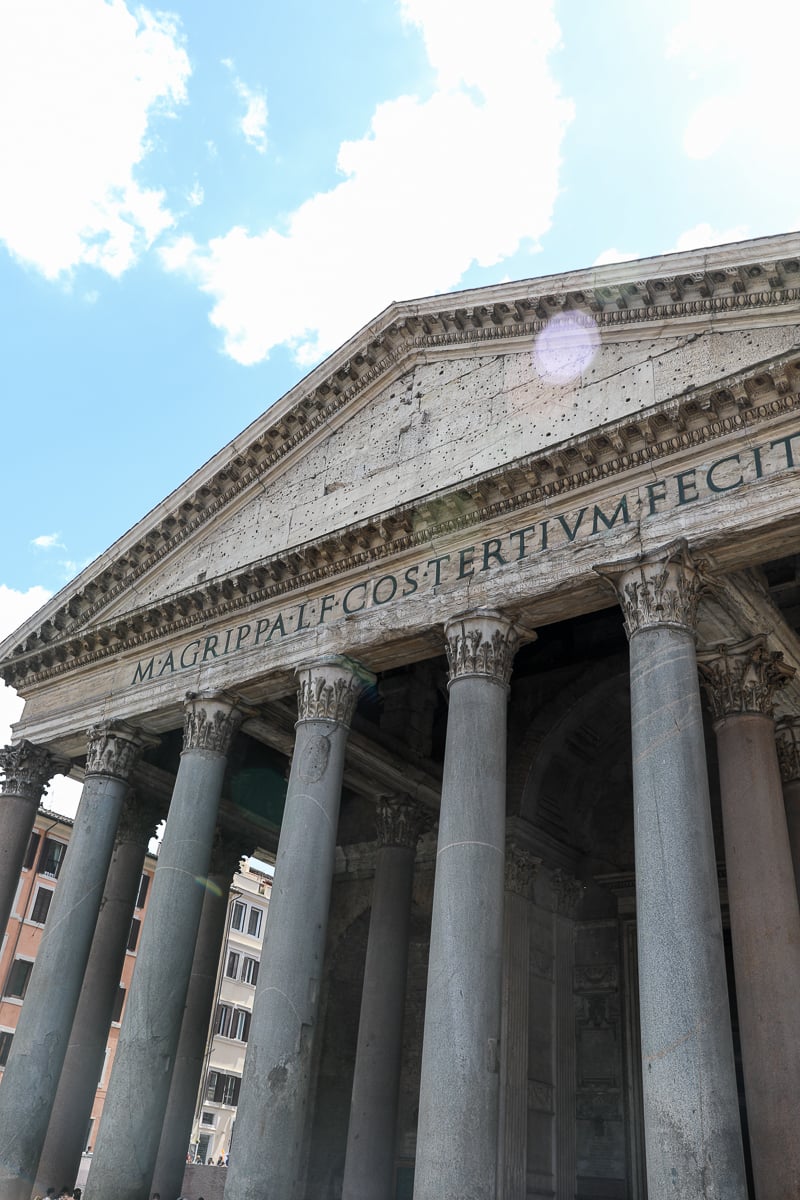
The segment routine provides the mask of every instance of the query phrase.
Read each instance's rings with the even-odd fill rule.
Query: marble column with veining
[[[728,895],[741,1048],[752,1163],[758,1200],[781,1200],[800,1195],[800,1140],[797,1123],[800,1088],[800,1039],[797,1032],[800,1013],[800,909],[789,841],[775,737],[773,696],[795,674],[778,652],[770,652],[764,635],[733,646],[721,646],[699,656],[701,674],[711,706],[717,740]]]
[[[87,1200],[148,1200],[175,1062],[205,890],[228,752],[246,712],[236,699],[220,692],[190,693],[185,704],[183,748],[139,945],[136,969],[129,993],[85,1193]]]
[[[295,1200],[303,1169],[303,1145],[309,1098],[310,1069],[318,1020],[320,988],[331,890],[346,741],[359,692],[375,678],[358,664],[343,657],[329,657],[299,670],[298,709],[299,717],[278,850],[225,1191],[228,1200]]]
[[[53,774],[69,772],[69,762],[26,740],[0,749],[0,769],[4,776],[0,789],[0,824],[2,831],[0,842],[0,941],[6,929],[11,912],[38,806]]]
[[[37,1175],[36,1190],[44,1195],[48,1186],[57,1186],[56,1181],[72,1185],[76,1180],[87,1130],[105,1057],[105,1052],[148,844],[162,815],[158,806],[144,800],[133,789],[129,794],[122,812],[83,983]]]
[[[0,1088],[0,1200],[28,1200],[33,1185],[70,1036],[113,849],[116,832],[131,773],[147,739],[130,726],[115,720],[89,729],[85,781],[61,875],[50,908]]]
[[[798,893],[800,894],[800,718],[790,717],[778,721],[776,728],[776,741],[783,786],[783,793],[788,835]]]
[[[449,620],[444,629],[450,671],[448,720],[443,776],[423,1043],[414,1191],[414,1200],[483,1200],[496,1194],[498,1163],[499,1080],[505,848],[507,708],[508,688],[518,636],[512,623],[496,611],[478,610]]]
[[[376,811],[379,847],[376,860],[344,1171],[342,1200],[393,1200],[395,1143],[402,1047],[402,1037],[415,848],[426,819],[420,808],[406,797],[380,797]]]
[[[506,847],[500,1054],[500,1071],[498,1200],[527,1200],[527,1156],[530,966],[530,909],[537,870],[541,860],[527,850],[512,843]]]
[[[739,1113],[695,643],[696,613],[704,578],[682,540],[654,553],[595,569],[613,585],[623,610],[630,651],[633,790],[644,1119],[648,1189],[653,1200],[743,1200],[747,1196]]]
[[[239,865],[242,855],[242,840],[217,830],[204,896],[180,1036],[151,1188],[164,1198],[180,1196],[202,1073],[204,1057],[213,1010],[221,950],[225,935],[233,873]]]

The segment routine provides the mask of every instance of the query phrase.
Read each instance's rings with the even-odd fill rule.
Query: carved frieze
[[[407,796],[381,796],[376,805],[376,828],[379,847],[396,847],[414,850],[420,836],[430,824],[430,818],[427,812]]]
[[[445,625],[446,651],[448,660],[450,683],[465,676],[484,676],[505,686],[509,683],[515,654],[519,643],[519,634],[512,622],[494,610],[477,610],[472,613],[461,614],[449,620]]]
[[[332,656],[298,670],[298,720],[330,720],[349,727],[354,713],[358,698],[364,687],[374,684],[376,678],[360,664],[343,656]]]
[[[794,717],[784,717],[776,723],[776,744],[782,780],[785,784],[800,779],[800,718]]]
[[[86,776],[97,774],[110,776],[124,780],[128,780],[145,746],[154,744],[157,740],[123,721],[113,720],[94,725],[87,732],[88,746],[86,764]]]
[[[784,662],[782,653],[768,650],[766,635],[759,635],[744,642],[733,645],[721,645],[697,655],[700,675],[714,719],[720,720],[728,716],[749,713],[772,717],[774,694],[794,676],[795,670]]]
[[[619,972],[617,963],[595,963],[591,964],[576,964],[573,973],[573,987],[575,992],[582,992],[616,990],[619,984]]]
[[[219,691],[210,691],[197,693],[188,693],[184,707],[184,727],[183,750],[205,750],[224,755],[229,753],[233,740],[247,714],[246,709],[233,697]]]
[[[596,565],[593,569],[613,587],[623,611],[626,632],[629,639],[639,631],[665,626],[695,631],[699,598],[708,582],[701,565],[693,560],[685,540],[679,539],[662,549],[621,563]]]
[[[542,860],[531,852],[513,843],[509,843],[506,848],[505,867],[505,889],[522,897],[529,900],[533,898],[536,875]]]
[[[17,744],[0,748],[0,770],[4,775],[0,788],[1,794],[20,796],[38,802],[46,792],[49,781],[54,774],[67,774],[70,768],[69,761],[54,755],[45,748],[34,745],[30,741],[24,740]]]
[[[544,1081],[528,1079],[527,1088],[527,1110],[549,1113],[554,1113],[554,1089],[552,1084]]]

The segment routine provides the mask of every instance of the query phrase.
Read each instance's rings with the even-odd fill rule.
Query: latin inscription
[[[800,468],[800,431],[788,436],[723,457],[704,467],[687,469],[649,483],[632,493],[624,493],[603,503],[583,506],[548,516],[523,527],[413,564],[400,573],[387,572],[333,591],[318,598],[282,608],[270,615],[246,621],[217,633],[197,637],[179,647],[137,662],[130,684],[149,682],[249,649],[268,648],[290,635],[331,623],[444,584],[477,576],[629,524],[637,515],[646,520],[704,499],[713,499],[783,470]]]

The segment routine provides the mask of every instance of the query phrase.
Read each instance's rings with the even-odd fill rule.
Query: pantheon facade
[[[105,1036],[104,987],[128,930],[124,909],[149,831],[165,815],[166,826],[85,1195],[87,1200],[176,1200],[200,1076],[228,881],[241,853],[275,859],[274,881],[243,1074],[206,1083],[237,1110],[225,1200],[795,1200],[800,1193],[800,679],[800,235],[787,235],[391,305],[160,504],[0,647],[1,674],[26,701],[3,763],[0,918],[7,916],[38,802],[54,773],[84,780],[72,838],[0,1086],[0,1200],[27,1200],[46,1175],[69,1170],[94,1086],[92,1037]]]

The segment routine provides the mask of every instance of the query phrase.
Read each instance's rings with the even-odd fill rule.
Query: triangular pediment
[[[652,436],[659,420],[686,425],[686,411],[723,394],[738,409],[757,403],[763,393],[794,387],[794,355],[800,342],[800,236],[790,236],[606,267],[391,306],[218,454],[0,646],[8,680],[101,648],[146,628],[150,613],[160,623],[191,618],[259,590],[279,589],[287,579],[328,569],[432,531],[438,521],[456,519],[564,475],[571,463],[590,464]]]

